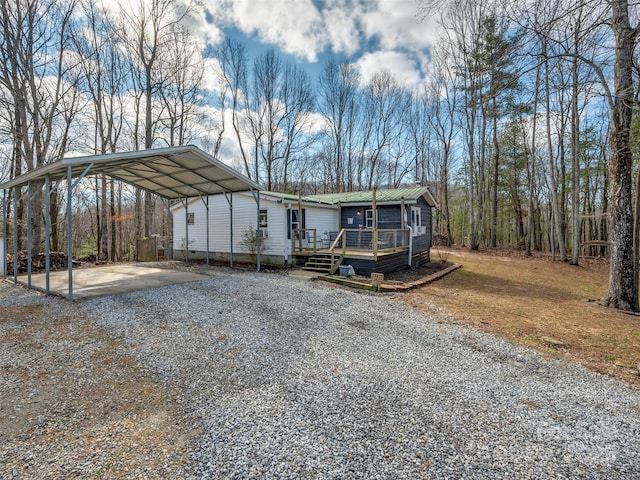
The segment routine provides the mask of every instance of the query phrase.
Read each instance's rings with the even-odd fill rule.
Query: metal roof
[[[424,186],[418,186],[404,188],[376,190],[376,203],[400,203],[402,200],[409,203],[416,202],[418,198],[424,197],[429,205],[435,206],[436,204],[428,188]],[[306,198],[327,203],[335,204],[339,202],[343,204],[360,203],[373,203],[372,190],[367,191],[335,193],[306,196]]]
[[[292,202],[298,202],[299,198],[298,195],[269,191],[261,191],[260,194],[273,197]],[[327,205],[334,205],[334,203],[318,199],[313,196],[301,196],[300,200],[305,203],[311,203]]]
[[[48,174],[51,181],[66,179],[69,166],[74,178],[88,174],[103,174],[167,198],[172,199],[260,189],[259,185],[195,146],[180,146],[89,156],[66,158],[33,170],[0,185],[0,189],[8,189],[35,181],[43,181]]]

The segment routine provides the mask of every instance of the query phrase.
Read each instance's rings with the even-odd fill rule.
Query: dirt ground
[[[0,386],[0,478],[42,479],[97,478],[181,478],[191,432],[183,425],[175,400],[178,393],[161,384],[128,356],[121,354],[125,349],[121,340],[82,315],[76,308],[60,301],[53,304],[18,306],[0,308]],[[16,287],[0,285],[0,297],[10,295]]]
[[[125,354],[122,341],[84,316],[77,307],[58,302],[56,309],[47,304],[0,308],[0,350],[4,354],[0,369],[0,478],[182,478],[187,460],[189,441],[200,433],[195,425],[184,424],[178,403],[179,393],[161,383]],[[622,313],[585,300],[602,298],[606,291],[609,270],[605,261],[587,261],[577,268],[542,257],[528,258],[513,252],[475,252],[439,249],[434,252],[434,260],[464,264],[462,268],[440,280],[399,296],[399,300],[427,313],[444,308],[453,314],[452,322],[463,322],[511,341],[540,351],[549,356],[579,363],[591,369],[640,386],[640,377],[636,369],[640,359],[640,317]],[[0,285],[0,296],[13,296],[15,287]]]
[[[439,281],[414,290],[403,297],[403,301],[425,313],[441,307],[452,313],[456,321],[470,325],[503,338],[511,342],[535,349],[550,357],[560,358],[580,364],[590,369],[640,386],[640,375],[637,368],[640,362],[640,317],[604,307],[591,300],[599,300],[605,296],[608,282],[608,262],[603,259],[588,259],[581,261],[579,266],[572,266],[545,256],[526,257],[523,253],[510,251],[472,252],[466,249],[445,249],[439,246],[432,254],[433,260],[462,264],[463,267]]]

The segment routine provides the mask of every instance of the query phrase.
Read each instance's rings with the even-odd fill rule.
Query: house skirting
[[[393,253],[380,256],[376,259],[372,257],[369,258],[361,256],[352,256],[346,255],[342,261],[341,265],[351,265],[357,275],[365,276],[369,276],[373,273],[381,273],[385,274],[397,271],[408,269],[408,251]]]
[[[378,256],[377,260],[372,258],[354,257],[345,256],[341,264],[344,265],[351,265],[357,275],[365,276],[369,276],[373,273],[381,273],[385,274],[405,270],[409,268],[408,255],[408,251],[403,251],[382,256]],[[412,255],[411,267],[417,267],[429,263],[430,259],[429,250],[426,250]]]
[[[287,266],[287,261],[283,256],[269,255],[262,253],[260,258],[261,264],[283,267],[283,266]],[[245,263],[255,263],[256,261],[255,255],[244,253],[240,253],[234,252],[233,257],[234,262]],[[212,261],[230,263],[230,256],[229,252],[209,252],[208,258]],[[189,260],[205,261],[207,258],[207,254],[205,251],[193,250],[189,250],[188,257]],[[177,260],[186,260],[185,250],[177,249],[173,251],[173,258]]]

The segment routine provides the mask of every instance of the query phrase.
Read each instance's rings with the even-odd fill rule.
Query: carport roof
[[[252,190],[261,190],[259,185],[195,146],[181,146],[88,156],[67,158],[40,167],[0,185],[0,189],[8,189],[36,181],[44,181],[47,175],[53,181],[66,178],[69,166],[74,178],[88,174],[103,174],[170,199]]]

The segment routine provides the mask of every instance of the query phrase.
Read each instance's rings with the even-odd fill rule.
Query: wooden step
[[[301,267],[302,270],[319,272],[320,273],[329,273],[331,270],[331,266],[327,266],[326,268],[320,267],[316,267],[305,266]]]
[[[309,258],[305,263],[303,270],[320,272],[321,273],[333,273],[341,262],[343,257],[339,255],[325,254],[318,253]]]

